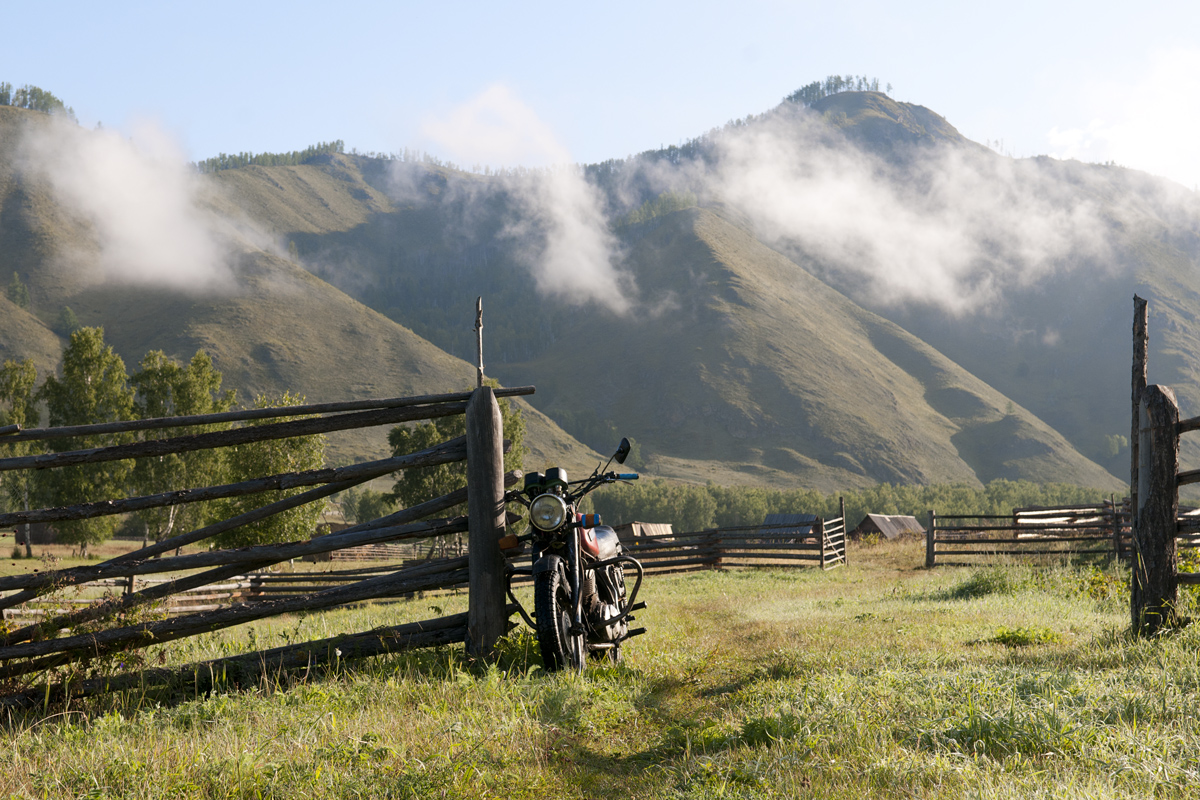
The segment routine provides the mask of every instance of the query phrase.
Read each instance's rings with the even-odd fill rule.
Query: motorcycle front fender
[[[564,574],[566,574],[566,560],[561,556],[553,554],[547,554],[539,558],[532,566],[532,574],[535,576],[552,570],[561,568]]]

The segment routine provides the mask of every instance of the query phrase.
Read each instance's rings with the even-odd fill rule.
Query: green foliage
[[[35,389],[37,374],[36,367],[31,359],[25,359],[19,362],[7,359],[0,368],[0,425],[18,424],[24,427],[37,422],[37,414],[35,406]]]
[[[608,523],[639,521],[672,523],[677,531],[695,531],[715,527],[717,501],[707,488],[693,486],[658,479],[637,481],[631,485],[619,484],[591,494],[592,506]]]
[[[21,280],[18,273],[14,270],[12,279],[6,289],[6,295],[9,301],[21,308],[28,309],[30,305],[31,300],[28,288]]]
[[[988,641],[1010,647],[1024,647],[1038,644],[1057,643],[1062,641],[1062,636],[1052,629],[1044,627],[1018,627],[1014,628],[1000,627]]]
[[[1104,438],[1105,443],[1104,454],[1109,458],[1113,458],[1129,447],[1129,437],[1119,434],[1114,435],[1106,435]]]
[[[265,476],[316,469],[323,467],[325,438],[322,434],[250,443],[227,449],[228,481],[237,482]],[[314,535],[326,502],[321,499],[218,535],[213,540],[220,547],[240,547],[261,544],[306,540]],[[304,491],[306,486],[280,492],[265,503],[261,494],[223,500],[215,504],[220,517],[229,518]],[[259,395],[256,399],[255,408],[290,406],[302,404],[305,398],[286,392],[280,396]],[[252,421],[250,425],[271,424],[293,418]]]
[[[61,112],[75,121],[75,114],[72,108],[68,107],[58,98],[50,92],[28,84],[14,90],[12,84],[7,82],[0,82],[0,106],[7,105],[47,113]]]
[[[221,392],[222,375],[214,369],[210,356],[202,351],[197,352],[186,367],[169,358],[161,351],[150,351],[142,360],[139,371],[132,376],[131,383],[137,393],[136,409],[139,419],[214,413],[231,410],[237,394],[232,390]],[[137,459],[131,479],[134,493],[144,495],[221,483],[225,472],[224,452],[218,449]],[[210,504],[187,504],[162,508],[146,509],[135,513],[145,526],[148,536],[156,542],[171,535],[175,529],[188,530],[203,526],[212,516]],[[163,429],[147,432],[148,438],[167,438],[219,430],[229,426],[211,425],[178,429]]]
[[[785,101],[808,106],[825,97],[845,91],[879,91],[879,79],[863,76],[845,75],[830,75],[823,81],[815,81],[786,96]],[[886,91],[892,90],[889,83]]]
[[[673,212],[697,206],[697,199],[694,193],[686,191],[679,192],[667,191],[662,193],[655,199],[644,202],[641,206],[615,222],[614,226],[618,228],[639,224]]]
[[[258,166],[295,166],[303,164],[320,155],[339,153],[344,153],[344,143],[341,139],[330,142],[321,142],[301,150],[282,153],[255,153],[244,152],[232,155],[221,153],[216,157],[203,160],[196,165],[200,173],[212,173],[223,170],[239,168],[253,165]]]
[[[46,403],[50,426],[66,426],[132,419],[134,414],[134,391],[129,386],[124,362],[104,341],[102,328],[83,327],[73,332],[63,353],[62,378],[50,375],[35,396]],[[133,465],[128,460],[39,471],[33,485],[37,504],[44,507],[70,505],[89,500],[112,499],[123,495]],[[110,537],[117,524],[116,517],[99,517],[95,519],[55,522],[60,541],[80,545],[85,551],[88,544],[101,542]],[[132,440],[127,434],[49,439],[49,450],[58,452],[119,444]]]
[[[458,462],[402,471],[394,484],[390,499],[404,508],[411,507],[454,491],[466,485],[466,462]],[[398,426],[389,431],[388,441],[395,457],[419,451],[450,439],[466,435],[465,416],[453,415],[409,426]],[[528,450],[524,442],[525,425],[519,410],[506,397],[497,400],[500,409],[505,439],[511,443],[505,458],[505,471],[522,468]],[[486,383],[496,389],[499,383],[489,378]]]
[[[391,494],[370,489],[351,489],[343,492],[339,499],[343,517],[347,523],[362,523],[371,521],[387,515],[394,509],[395,501]]]
[[[64,306],[60,312],[56,324],[55,328],[57,332],[65,336],[69,336],[81,328],[82,326],[77,316],[69,306]]]
[[[962,581],[947,591],[946,596],[955,599],[972,599],[996,594],[1005,595],[1011,595],[1019,589],[1019,582],[1008,570],[997,567],[978,570],[974,571],[966,580]]]
[[[35,406],[37,371],[32,359],[26,359],[20,362],[6,360],[0,370],[0,425],[16,424],[26,427],[37,424],[38,414]],[[28,470],[0,473],[0,487],[8,508],[16,510],[29,510],[33,484],[33,472]],[[11,457],[26,455],[34,452],[34,443],[27,442],[7,443],[3,455]],[[26,555],[32,555],[32,546],[28,534],[29,526],[25,525]]]
[[[637,521],[673,523],[678,531],[692,531],[706,528],[759,524],[768,513],[810,513],[826,518],[839,516],[839,498],[845,501],[848,527],[856,527],[868,513],[901,514],[925,518],[928,510],[960,514],[1010,514],[1013,508],[1037,505],[1048,506],[1080,504],[1103,501],[1104,492],[1065,484],[1046,484],[998,479],[979,489],[964,485],[904,486],[881,484],[866,489],[825,495],[812,490],[777,490],[754,487],[699,486],[661,480],[639,481],[635,487],[624,486],[608,487],[591,494],[593,508],[611,523]]]

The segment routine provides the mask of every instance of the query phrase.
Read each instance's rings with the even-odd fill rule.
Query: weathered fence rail
[[[791,568],[811,565],[829,569],[846,564],[846,535],[843,504],[843,516],[826,520],[819,517],[801,533],[795,524],[761,525],[718,528],[663,537],[631,537],[621,540],[625,552],[640,560],[647,575],[714,569],[753,567]],[[516,566],[528,566],[528,555],[512,561]]]
[[[926,567],[945,566],[974,566],[994,562],[996,557],[1050,557],[1074,559],[1092,556],[1106,556],[1119,559],[1129,557],[1131,550],[1129,512],[1123,505],[1107,502],[1090,506],[1079,505],[1059,508],[1018,509],[1011,515],[938,515],[933,509],[928,512],[926,534]]]
[[[11,426],[0,432],[0,447],[13,443],[318,414],[322,416],[110,446],[0,458],[0,470],[51,469],[123,459],[152,457],[270,440],[465,414],[467,435],[412,454],[364,464],[263,477],[235,484],[173,490],[162,494],[0,514],[0,527],[79,520],[214,499],[308,487],[298,494],[95,565],[0,577],[0,607],[11,620],[0,640],[0,679],[19,695],[20,682],[69,663],[164,642],[285,613],[332,608],[346,604],[465,585],[470,589],[469,610],[459,626],[436,625],[437,637],[404,637],[407,642],[441,641],[457,630],[473,656],[487,656],[506,629],[509,610],[503,594],[503,561],[498,544],[509,521],[503,506],[503,492],[521,473],[503,474],[503,437],[496,397],[533,394],[533,387],[494,390],[483,385],[474,392],[302,406],[22,431]],[[304,541],[160,556],[399,470],[466,460],[468,487],[380,519]],[[382,570],[354,570],[333,574],[286,575],[261,572],[282,562],[363,547],[465,532],[471,537],[471,557],[414,560]],[[122,625],[120,613],[151,605],[174,612],[168,618]],[[433,520],[426,518],[466,502],[468,516]],[[279,654],[272,651],[243,657],[271,660]],[[73,630],[86,622],[92,626],[85,634]],[[45,686],[46,696],[66,688]]]

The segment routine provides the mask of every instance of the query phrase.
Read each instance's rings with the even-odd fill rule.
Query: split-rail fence
[[[939,515],[933,510],[928,511],[926,534],[926,567],[945,566],[974,566],[997,562],[996,558],[1074,558],[1104,556],[1120,559],[1127,559],[1132,551],[1128,506],[1113,500],[1098,504],[1057,507],[1015,509],[1011,515]]]
[[[0,703],[20,704],[109,691],[188,674],[189,685],[250,669],[255,674],[299,666],[318,666],[331,660],[462,641],[472,657],[487,657],[506,630],[511,610],[504,596],[505,561],[499,546],[508,522],[503,500],[505,486],[517,482],[520,473],[503,474],[503,428],[496,397],[533,394],[533,386],[494,390],[483,385],[474,392],[285,407],[22,431],[13,426],[0,431],[0,444],[286,418],[282,421],[73,451],[0,458],[0,471],[53,469],[162,455],[465,414],[466,435],[418,452],[351,466],[269,476],[233,484],[178,490],[150,496],[86,502],[67,507],[20,511],[0,515],[0,527],[84,519],[207,500],[311,487],[258,508],[94,565],[0,577],[0,611],[52,596],[62,598],[98,581],[119,581],[124,591],[83,604],[49,603],[39,619],[0,632]],[[57,668],[286,613],[327,609],[352,603],[459,585],[470,587],[467,613],[192,665],[191,671],[146,670],[69,684]],[[169,555],[174,551],[403,469],[466,461],[467,487],[377,520],[305,541]],[[379,573],[365,571],[338,583],[249,603],[193,603],[190,611],[165,618],[128,623],[135,609],[152,607],[172,597],[214,589],[281,562],[363,545],[427,538],[466,531],[470,555],[432,560]],[[466,502],[467,516],[429,519]],[[269,580],[256,577],[260,597]],[[165,574],[165,581],[144,579]]]

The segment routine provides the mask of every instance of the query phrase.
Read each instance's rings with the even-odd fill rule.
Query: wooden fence
[[[926,531],[926,567],[945,566],[974,566],[992,563],[998,558],[1060,558],[1075,559],[1098,556],[1121,559],[1129,557],[1131,550],[1128,506],[1109,501],[1102,504],[1046,508],[1015,509],[1011,515],[939,515],[930,509]]]
[[[631,537],[621,540],[625,551],[641,562],[647,574],[744,567],[792,568],[811,565],[827,569],[846,565],[846,532],[843,501],[841,516],[827,520],[819,517],[810,525],[785,524],[729,527],[677,534],[667,537]]]
[[[384,649],[431,641],[463,640],[472,656],[486,657],[506,630],[509,613],[503,583],[505,561],[498,545],[507,524],[503,501],[504,486],[517,482],[520,473],[503,474],[503,430],[496,397],[533,394],[533,387],[496,390],[482,386],[475,392],[310,405],[22,431],[13,426],[0,432],[0,447],[14,443],[301,416],[306,418],[96,448],[0,458],[0,470],[45,469],[167,455],[242,444],[465,414],[467,435],[414,453],[362,464],[263,477],[234,484],[176,490],[150,496],[88,502],[70,506],[0,514],[0,527],[83,519],[194,502],[305,487],[314,487],[264,506],[95,565],[0,577],[0,610],[26,609],[34,620],[0,634],[0,679],[9,690],[9,703],[63,696],[69,688],[60,681],[31,690],[22,688],[57,667],[290,612],[320,610],[358,602],[466,584],[470,592],[468,613],[452,622],[429,619],[416,627],[438,631],[436,636],[370,632],[360,634]],[[466,460],[468,487],[377,520],[305,541],[166,556],[170,552],[400,470]],[[319,586],[310,578],[286,588],[287,578],[254,572],[279,563],[360,546],[442,536],[467,531],[471,556],[432,560],[382,572],[345,573]],[[178,616],[134,624],[122,624],[123,615],[136,608],[174,599]],[[266,670],[289,663],[300,650],[284,648],[246,656]],[[427,519],[464,502],[468,505],[467,517]],[[330,654],[315,645],[305,651],[309,666],[327,660]],[[257,602],[215,603],[224,592],[231,599],[264,598]],[[86,634],[73,631],[83,624],[93,629]],[[123,591],[114,595],[114,579]],[[123,685],[119,675],[109,685]],[[150,575],[167,575],[151,583]]]
[[[1178,572],[1178,549],[1200,544],[1200,515],[1193,511],[1180,512],[1179,487],[1200,482],[1200,470],[1179,471],[1179,449],[1181,436],[1200,429],[1200,417],[1180,420],[1178,403],[1170,386],[1148,385],[1148,310],[1146,300],[1134,295],[1131,439],[1131,491],[1134,509],[1133,534],[1134,558],[1131,573],[1131,627],[1138,634],[1148,636],[1178,624],[1178,585],[1183,584],[1200,585],[1200,574]]]

